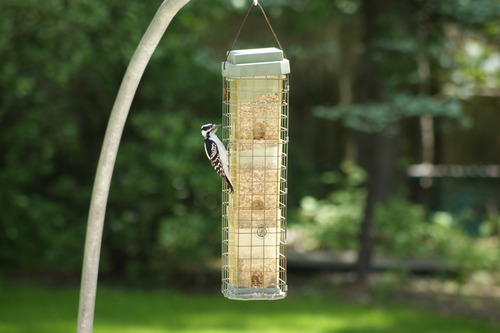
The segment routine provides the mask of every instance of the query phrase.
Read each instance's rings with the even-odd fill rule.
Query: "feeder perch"
[[[290,68],[288,60],[284,58],[283,51],[276,48],[237,50],[230,51],[226,60],[222,65],[223,85],[223,140],[229,151],[229,174],[234,186],[234,193],[230,193],[225,183],[223,190],[222,239],[223,243],[222,292],[227,298],[239,300],[279,299],[286,297],[286,256],[285,252],[286,234],[287,164],[289,79]]]

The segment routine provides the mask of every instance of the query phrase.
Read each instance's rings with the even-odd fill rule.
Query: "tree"
[[[500,20],[500,3],[492,1],[461,2],[450,0],[437,2],[424,0],[407,1],[403,2],[390,0],[381,1],[366,0],[352,2],[360,5],[356,15],[362,30],[357,40],[344,39],[341,47],[346,50],[353,50],[352,44],[358,43],[364,51],[358,55],[353,52],[341,53],[342,60],[349,64],[353,62],[352,57],[357,57],[359,66],[346,66],[340,77],[340,103],[334,107],[316,107],[316,115],[323,118],[339,120],[346,126],[353,129],[359,151],[356,157],[361,166],[365,168],[368,174],[367,188],[368,192],[363,220],[359,234],[360,244],[357,266],[357,277],[359,282],[366,283],[370,269],[376,227],[373,223],[374,206],[387,200],[395,191],[400,183],[398,176],[400,172],[397,165],[399,156],[398,143],[400,124],[404,118],[418,117],[420,121],[422,149],[422,162],[432,163],[434,158],[433,139],[433,118],[443,116],[461,119],[460,105],[457,101],[443,94],[443,75],[449,70],[440,59],[443,55],[452,56],[446,49],[447,28],[451,25],[459,29],[482,28]]]
[[[77,276],[80,269],[85,226],[92,181],[108,115],[128,61],[157,8],[157,3],[138,1],[110,1],[103,3],[84,0],[68,1],[2,1],[0,13],[0,89],[2,96],[0,100],[0,200],[2,208],[0,223],[0,265],[15,272],[45,272],[65,277]],[[211,40],[207,26],[226,17],[230,10],[222,11],[224,1],[197,2],[176,19],[171,37],[162,41],[147,70],[138,91],[125,132],[114,175],[105,230],[102,266],[104,275],[155,280],[167,279],[166,270],[174,265],[173,257],[189,269],[219,251],[218,226],[220,212],[217,205],[219,183],[206,163],[198,126],[220,115],[220,94],[218,65],[220,60],[212,56],[208,47],[199,50],[200,40]],[[176,79],[164,80],[165,72]]]

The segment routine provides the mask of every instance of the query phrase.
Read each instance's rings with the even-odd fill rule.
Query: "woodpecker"
[[[201,133],[204,138],[205,147],[205,151],[207,156],[215,170],[228,185],[231,194],[235,191],[232,183],[229,178],[229,160],[228,153],[225,147],[216,134],[217,129],[221,126],[221,124],[217,125],[210,123],[208,123],[201,126]]]

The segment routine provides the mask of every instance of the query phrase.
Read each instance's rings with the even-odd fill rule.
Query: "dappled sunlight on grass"
[[[473,332],[497,332],[498,329],[483,322],[450,317],[444,317],[420,311],[413,308],[395,307],[372,304],[363,305],[332,300],[319,294],[302,297],[291,297],[278,301],[243,302],[227,300],[218,294],[186,294],[164,291],[132,291],[100,288],[98,292],[94,329],[94,333],[112,333],[213,332],[320,332],[358,333],[365,332],[400,332],[403,326],[405,332],[437,332],[450,331],[462,333]],[[0,297],[0,332],[19,333],[23,332],[54,333],[75,331],[77,314],[78,294],[77,289],[65,290],[44,289],[32,287],[24,288],[17,286],[12,287],[2,286]]]

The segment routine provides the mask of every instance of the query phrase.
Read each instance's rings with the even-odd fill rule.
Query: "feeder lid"
[[[274,75],[289,74],[290,72],[290,67],[288,59],[285,59],[282,50],[273,47],[271,48],[263,48],[239,50],[234,50],[230,51],[226,62],[222,64],[222,75],[225,77],[230,77],[234,78],[241,77],[266,76]]]

